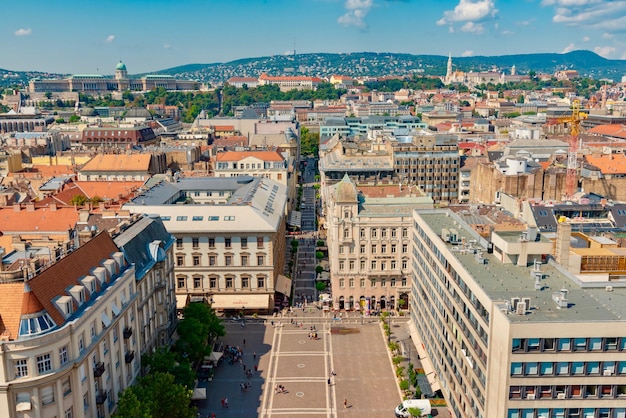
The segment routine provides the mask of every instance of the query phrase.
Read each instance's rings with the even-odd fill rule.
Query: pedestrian
[[[244,347],[246,344],[246,340],[244,337],[243,342]]]
[[[257,372],[258,370],[258,366],[256,363],[254,366],[254,371]]]
[[[277,383],[274,388],[275,392],[276,395],[279,391],[279,386]]]
[[[334,370],[331,370],[331,374],[332,376],[336,376],[336,372],[335,374]]]
[[[225,408],[228,408],[229,405],[228,400],[226,397],[224,400],[224,404]]]
[[[246,371],[246,366],[244,362],[243,367],[244,374]]]
[[[347,408],[348,406],[348,402],[346,398],[344,400],[344,408]]]
[[[256,352],[253,352],[253,359],[256,360]]]
[[[329,386],[331,385],[331,378],[329,377],[327,381]]]
[[[215,413],[211,413],[210,417],[212,418],[216,418],[216,414]]]
[[[225,405],[225,398],[222,398],[221,401],[222,406],[224,409]]]

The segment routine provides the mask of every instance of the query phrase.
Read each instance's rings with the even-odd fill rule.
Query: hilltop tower
[[[453,69],[452,62],[451,53],[450,51],[449,56],[447,63],[447,68],[445,80],[446,83],[450,83],[452,78],[452,73]]]

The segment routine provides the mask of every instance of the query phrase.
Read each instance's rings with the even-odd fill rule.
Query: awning
[[[283,294],[287,296],[289,296],[291,293],[292,282],[291,279],[283,275],[279,274],[277,280],[275,288],[276,291]]]
[[[209,361],[218,362],[219,360],[223,355],[223,353],[221,352],[212,352],[209,356],[205,356],[204,359]]]
[[[111,323],[111,321],[107,313],[106,312],[102,312],[101,317],[102,323],[103,323],[105,327],[109,327]]]
[[[196,387],[193,392],[191,399],[192,400],[205,400],[206,398],[206,388],[202,388]]]
[[[176,295],[176,309],[180,309],[181,310],[185,308],[187,304],[187,301],[188,295]]]
[[[270,299],[270,294],[247,294],[225,295],[216,294],[212,296],[213,300],[211,307],[215,309],[269,309]]]
[[[288,220],[288,224],[299,228],[301,227],[301,212],[295,210],[291,212]]]

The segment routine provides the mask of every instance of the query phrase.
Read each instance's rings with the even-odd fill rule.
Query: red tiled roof
[[[600,125],[593,128],[588,131],[589,134],[603,135],[622,138],[626,138],[626,126],[622,125],[610,124],[612,125]]]
[[[585,156],[588,163],[600,169],[603,174],[622,174],[626,173],[626,155],[622,154],[605,154],[601,155],[589,155]]]
[[[4,283],[0,284],[0,332],[12,340],[16,339],[18,335],[19,327],[22,312],[24,289],[24,282],[13,282],[11,283]]]
[[[60,295],[68,295],[66,289],[72,285],[79,284],[78,279],[91,274],[92,269],[101,265],[101,262],[109,258],[115,252],[120,251],[108,233],[102,231],[92,239],[36,276],[31,279],[28,283],[33,294],[40,301],[44,308],[59,327],[65,323],[64,317],[53,302],[54,298]],[[88,291],[85,297],[89,298]]]
[[[151,158],[151,154],[99,154],[93,158],[82,167],[81,171],[90,172],[88,171],[103,172],[123,172],[136,171],[147,172],[150,166]]]
[[[48,208],[37,208],[33,211],[22,208],[19,212],[12,207],[5,208],[0,208],[0,231],[7,233],[15,232],[46,233],[52,232],[54,233],[67,234],[69,229],[73,229],[78,220],[79,214],[74,208],[59,208],[55,211]]]

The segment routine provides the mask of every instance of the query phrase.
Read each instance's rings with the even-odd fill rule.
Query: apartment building
[[[410,262],[410,229],[412,225],[412,210],[417,209],[432,208],[433,203],[431,198],[416,195],[408,188],[401,189],[396,185],[357,185],[346,175],[339,183],[326,187],[324,193],[326,220],[323,226],[327,231],[327,237],[333,305],[334,309],[363,311],[366,316],[376,311],[394,309],[398,307],[408,308],[408,301],[411,283]]]
[[[269,85],[278,85],[281,91],[287,91],[295,89],[300,90],[315,90],[319,84],[323,82],[323,80],[317,77],[303,76],[269,76],[265,73],[262,73],[258,79],[258,86]]]
[[[582,283],[554,261],[544,262],[554,245],[533,227],[523,231],[493,231],[489,239],[483,238],[458,216],[448,210],[414,211],[414,229],[412,237],[412,266],[414,280],[411,295],[412,334],[433,391],[442,390],[454,417],[517,418],[626,417],[626,357],[625,316],[626,288],[622,283],[599,280]]]
[[[286,187],[274,181],[260,177],[241,176],[231,177],[184,178],[172,183],[162,181],[123,207],[134,213],[151,213],[160,215],[167,229],[177,239],[174,251],[175,261],[176,293],[183,308],[187,297],[209,301],[216,310],[238,313],[242,310],[267,313],[272,311],[275,305],[280,306],[285,297],[290,294],[291,282],[283,274],[285,247],[285,225]]]
[[[289,202],[293,202],[295,199],[297,179],[293,172],[294,168],[293,164],[290,164],[288,153],[281,153],[275,150],[247,150],[245,151],[226,151],[217,153],[214,171],[216,177],[233,177],[245,175],[247,176],[264,177],[283,185],[287,190]]]
[[[140,371],[140,354],[159,346],[169,345],[176,321],[175,315],[172,244],[174,239],[166,232],[159,218],[136,217],[113,231],[120,248],[108,232],[83,231],[84,244],[62,258],[58,258],[38,269],[41,263],[20,264],[18,259],[24,252],[16,251],[6,256],[17,261],[10,266],[29,266],[3,272],[3,281],[0,285],[1,350],[0,387],[0,415],[4,417],[107,417],[115,410],[119,393],[134,383]],[[28,254],[40,254],[34,248]]]

